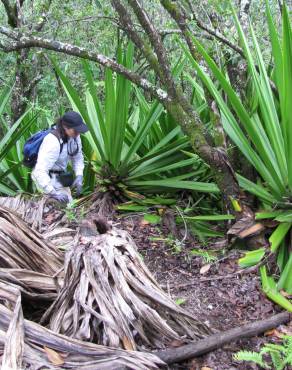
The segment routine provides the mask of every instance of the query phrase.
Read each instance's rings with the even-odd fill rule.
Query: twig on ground
[[[196,342],[182,346],[178,348],[173,348],[161,351],[155,353],[158,357],[168,364],[184,361],[204,354],[221,347],[226,344],[243,338],[248,338],[256,336],[266,331],[274,328],[282,324],[288,323],[292,318],[292,313],[284,312],[263,320],[254,322],[222,332],[217,333]]]

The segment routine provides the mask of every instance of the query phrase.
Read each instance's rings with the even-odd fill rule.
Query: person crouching
[[[72,197],[70,188],[76,188],[76,192],[79,196],[82,192],[84,163],[80,134],[87,132],[88,128],[79,113],[72,111],[68,111],[62,117],[58,119],[54,128],[44,139],[40,147],[36,164],[32,172],[32,178],[39,190],[53,198],[59,202],[67,204],[72,201]],[[67,171],[67,167],[70,160],[75,175],[75,180],[73,174]]]

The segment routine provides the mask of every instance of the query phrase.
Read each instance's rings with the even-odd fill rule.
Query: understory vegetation
[[[36,321],[47,326],[58,334],[107,346],[133,350],[164,348],[167,344],[174,348],[188,330],[185,337],[198,339],[210,333],[207,325],[184,311],[185,298],[178,297],[175,303],[162,291],[127,237],[115,229],[115,222],[125,225],[129,217],[138,218],[142,234],[146,224],[152,232],[144,237],[157,249],[162,242],[172,259],[184,259],[190,267],[194,258],[200,259],[199,274],[208,280],[208,272],[235,251],[238,278],[251,271],[256,272],[263,294],[278,308],[292,313],[292,29],[290,4],[271,0],[259,1],[152,1],[84,1],[58,5],[51,1],[2,1],[0,7],[0,197],[0,219],[5,241],[15,222],[2,206],[10,207],[50,241],[81,226],[81,231],[93,212],[101,219],[111,220],[112,233],[124,239],[120,246],[114,238],[106,240],[99,234],[101,242],[110,245],[108,254],[103,251],[95,241],[75,246],[64,258],[62,250],[69,250],[64,240],[56,254],[52,271],[41,270],[27,262],[21,266],[16,252],[12,248],[3,268],[9,268],[10,283],[20,280],[26,301],[39,293],[36,283],[28,283],[15,273],[14,269],[32,270],[39,284],[45,278],[49,293],[48,304],[41,301]],[[48,128],[67,110],[78,111],[90,130],[81,138],[85,161],[83,195],[67,206],[64,213],[58,209],[46,218],[47,225],[63,226],[63,230],[43,229],[41,217],[51,208],[45,205],[32,182],[29,169],[22,164],[24,143],[35,132]],[[285,369],[292,365],[291,335],[280,335],[281,343],[265,343],[262,348],[243,350],[233,356],[234,363],[253,362],[263,368]],[[36,245],[36,261],[46,264],[40,256],[41,239],[34,232],[29,237]],[[141,356],[141,369],[160,365],[154,358]],[[57,289],[51,285],[62,267],[62,287]],[[110,283],[100,280],[100,287],[94,284],[102,274]],[[29,232],[23,224],[18,224],[28,238]],[[20,245],[21,234],[11,239]],[[124,359],[133,365],[137,359],[133,357]],[[118,310],[108,310],[109,301]],[[164,333],[163,338],[156,334],[159,330]],[[32,11],[27,3],[36,7]]]

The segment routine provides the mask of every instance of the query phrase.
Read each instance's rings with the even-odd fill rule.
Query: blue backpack
[[[59,137],[55,129],[47,129],[38,132],[33,135],[25,142],[23,150],[23,164],[27,167],[32,168],[36,165],[39,151],[41,145],[45,137],[50,133],[54,134],[58,139],[60,141]],[[61,152],[63,147],[63,143],[60,142],[60,154]]]

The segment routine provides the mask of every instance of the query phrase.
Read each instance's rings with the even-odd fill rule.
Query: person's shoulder
[[[44,137],[42,145],[43,144],[45,146],[49,146],[54,148],[57,147],[59,148],[60,142],[59,144],[59,139],[52,133],[50,132]]]

